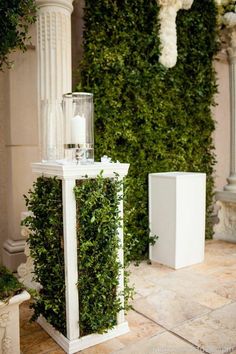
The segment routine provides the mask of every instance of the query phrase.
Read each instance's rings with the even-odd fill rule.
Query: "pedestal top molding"
[[[39,8],[51,6],[54,7],[62,7],[72,12],[73,8],[73,4],[72,6],[73,0],[36,0],[36,3]]]
[[[160,178],[160,177],[167,178],[175,178],[173,179],[180,178],[190,178],[188,177],[195,178],[199,178],[206,177],[206,173],[196,172],[174,171],[176,172],[168,172],[154,173],[150,173],[149,176],[152,176]]]
[[[42,174],[47,177],[51,177],[56,176],[61,179],[85,179],[86,177],[93,178],[103,171],[103,177],[114,177],[117,173],[122,179],[128,172],[129,164],[125,163],[106,163],[96,162],[93,164],[84,165],[70,164],[62,164],[50,162],[44,163],[38,162],[40,163],[32,163],[32,171],[38,174]]]

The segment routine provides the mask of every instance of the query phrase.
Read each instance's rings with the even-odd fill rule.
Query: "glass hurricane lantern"
[[[63,95],[64,128],[65,159],[75,161],[81,164],[89,164],[94,162],[94,143],[93,120],[94,111],[93,102],[93,93],[78,92],[74,92]]]

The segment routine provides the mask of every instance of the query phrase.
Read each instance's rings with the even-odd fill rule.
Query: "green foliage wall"
[[[105,154],[121,162],[129,162],[131,166],[127,180],[126,219],[126,254],[128,258],[137,259],[147,254],[149,234],[148,223],[148,173],[179,170],[184,171],[206,172],[208,177],[207,186],[207,237],[211,236],[211,225],[210,221],[213,181],[212,175],[214,162],[212,135],[214,124],[211,114],[211,107],[214,103],[214,95],[216,91],[215,75],[212,64],[212,60],[217,48],[216,35],[216,10],[214,0],[195,0],[190,11],[179,10],[177,18],[178,56],[177,66],[168,70],[158,62],[160,51],[158,13],[159,9],[156,0],[86,0],[84,18],[85,22],[84,33],[84,57],[80,67],[80,82],[77,88],[95,93],[95,152],[98,159]]]

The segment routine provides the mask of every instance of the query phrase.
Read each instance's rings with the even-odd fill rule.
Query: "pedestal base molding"
[[[17,269],[17,272],[19,277],[19,281],[25,285],[27,289],[28,288],[32,288],[38,290],[41,288],[40,284],[34,281],[34,265],[33,260],[30,256],[30,251],[27,242],[25,248],[26,262],[21,264],[20,265]]]
[[[7,239],[3,246],[3,254],[2,252],[3,263],[5,266],[15,272],[17,268],[20,263],[25,262],[25,256],[24,251],[25,241],[23,240],[15,240]]]
[[[117,325],[112,329],[102,334],[98,334],[96,333],[85,336],[74,340],[70,340],[60,333],[41,316],[37,321],[44,330],[64,349],[66,353],[71,354],[76,353],[87,348],[104,342],[111,339],[125,334],[129,332],[129,327],[127,321]]]
[[[34,263],[32,258],[30,255],[30,251],[29,246],[26,241],[25,243],[24,254],[26,258],[26,262],[24,263],[22,262],[17,269],[17,272],[19,277],[19,281],[24,284],[27,288],[32,288],[38,290],[40,289],[40,284],[36,282],[33,280],[34,276]],[[29,235],[29,230],[26,226],[22,226],[21,230],[21,234],[27,241],[27,239]],[[26,212],[28,213],[24,213],[24,218],[32,214],[28,212]]]
[[[219,222],[214,226],[214,239],[222,240],[230,242],[236,243],[236,194],[234,193],[224,192],[220,192],[216,194],[216,198],[221,200],[217,200],[216,204],[219,208],[218,213]],[[221,199],[224,197],[225,201]]]

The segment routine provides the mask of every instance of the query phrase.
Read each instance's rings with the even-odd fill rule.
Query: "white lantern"
[[[93,105],[93,93],[78,92],[63,94],[64,127],[65,158],[69,160],[76,160],[78,163],[85,164],[94,163],[94,144],[93,121],[94,110]]]

